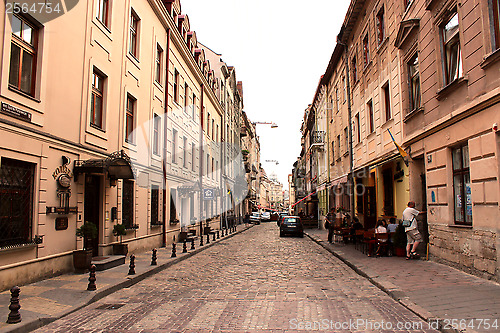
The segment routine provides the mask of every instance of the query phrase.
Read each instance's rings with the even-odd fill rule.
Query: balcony
[[[310,138],[311,140],[311,144],[321,144],[325,143],[325,136],[326,132],[324,131],[313,131],[311,134]]]

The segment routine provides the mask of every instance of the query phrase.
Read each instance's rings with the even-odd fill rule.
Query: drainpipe
[[[166,247],[167,239],[166,231],[167,219],[167,173],[166,169],[167,153],[167,126],[168,124],[167,119],[169,94],[168,93],[169,62],[170,40],[170,29],[167,29],[167,36],[166,55],[165,78],[165,95],[164,99],[165,103],[164,110],[164,138],[163,161],[163,212],[163,217],[162,221],[163,225],[162,242],[162,247]]]
[[[350,198],[350,206],[351,220],[352,222],[355,215],[355,211],[354,204],[355,206],[354,189],[353,161],[353,151],[352,128],[352,111],[351,102],[350,95],[351,97],[350,84],[349,72],[348,53],[348,49],[347,45],[343,43],[338,39],[337,42],[344,47],[345,54],[346,84],[347,92],[348,114],[348,125],[349,147],[349,155],[350,163],[349,167],[348,184],[350,188],[349,192]]]

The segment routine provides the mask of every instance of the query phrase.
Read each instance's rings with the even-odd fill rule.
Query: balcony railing
[[[325,143],[325,136],[326,132],[324,131],[313,131],[311,134],[311,144],[315,144],[320,143],[318,144]]]

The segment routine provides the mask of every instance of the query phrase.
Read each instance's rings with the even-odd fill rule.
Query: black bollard
[[[9,307],[10,313],[9,312],[7,323],[12,324],[18,323],[21,322],[21,315],[19,311],[21,307],[19,303],[19,299],[20,289],[18,286],[15,286],[10,289],[11,295],[10,303]]]
[[[207,236],[206,244],[209,244],[210,242],[210,234],[207,233],[206,237]]]
[[[176,245],[175,240],[173,244],[172,242],[172,252],[171,256],[172,258],[176,257]]]
[[[157,265],[157,250],[155,247],[152,251],[152,256],[151,265]]]
[[[203,234],[200,234],[200,244],[198,245],[203,246],[204,245],[203,240]]]
[[[185,238],[183,244],[183,249],[182,253],[186,253],[188,252],[187,247],[187,241]]]
[[[89,291],[93,291],[97,290],[96,283],[96,266],[92,264],[89,270],[89,281],[87,289]]]
[[[129,270],[128,275],[132,275],[136,274],[135,269],[135,255],[133,254],[130,255],[130,259]]]
[[[217,239],[220,239],[220,234],[218,229],[217,232]]]
[[[214,231],[213,233],[213,239],[211,240],[215,242],[216,240],[216,235]]]
[[[189,249],[194,250],[195,250],[195,241],[193,237],[191,240],[191,248]]]

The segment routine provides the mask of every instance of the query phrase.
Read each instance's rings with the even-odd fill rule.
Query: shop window
[[[134,182],[129,180],[123,180],[122,197],[122,223],[125,227],[125,228],[129,229],[133,228],[134,222],[133,224],[134,218]]]
[[[453,178],[454,202],[454,218],[456,224],[472,225],[472,208],[471,187],[469,167],[469,152],[467,144],[462,146],[452,149]]]
[[[441,32],[443,47],[444,80],[444,84],[445,86],[462,76],[462,67],[461,50],[459,36],[459,16],[455,9],[450,16],[450,17],[441,27]]]
[[[1,158],[0,175],[0,248],[15,245],[25,244],[31,241],[32,234],[33,202],[34,180],[35,164],[7,158]]]
[[[35,82],[36,70],[37,48],[38,36],[39,30],[30,22],[26,18],[16,15],[12,15],[12,27],[11,48],[10,61],[9,86],[14,89],[18,90],[31,96],[35,96]]]

